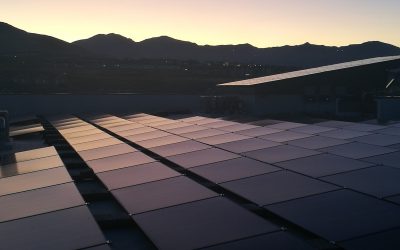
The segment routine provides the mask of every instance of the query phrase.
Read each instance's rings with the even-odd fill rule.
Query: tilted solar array
[[[158,248],[163,249],[190,249],[199,248],[222,249],[241,249],[248,246],[279,247],[286,249],[314,249],[310,242],[291,232],[283,232],[280,228],[288,225],[260,216],[228,197],[221,197],[217,190],[222,190],[237,196],[286,222],[314,235],[346,249],[374,249],[378,246],[383,246],[387,249],[398,249],[400,221],[400,172],[398,163],[400,159],[400,122],[385,126],[372,124],[330,121],[313,125],[281,121],[259,122],[270,125],[261,126],[199,116],[175,120],[146,114],[135,114],[130,116],[120,117],[109,115],[75,118],[54,122],[55,126]],[[207,185],[192,176],[203,178]],[[217,188],[210,188],[210,183]]]
[[[0,249],[87,249],[99,246],[107,248],[105,239],[97,224],[72,180],[57,152],[54,147],[47,147],[11,154],[1,155],[0,170]]]
[[[232,82],[227,83],[219,84],[219,86],[249,86],[261,84],[294,78],[300,77],[322,73],[351,68],[369,65],[379,63],[397,60],[400,60],[400,56],[391,56],[387,57],[381,57],[369,59],[355,61],[337,64],[308,69],[296,71],[274,75],[244,80]]]

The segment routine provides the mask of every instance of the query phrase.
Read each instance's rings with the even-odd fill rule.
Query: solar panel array
[[[314,68],[296,71],[274,75],[256,78],[238,81],[228,83],[220,84],[218,86],[248,86],[261,84],[294,78],[300,77],[322,73],[328,72],[350,68],[358,67],[368,65],[396,60],[400,60],[400,56],[390,56],[388,57],[381,57],[349,62],[343,63],[325,66]]]
[[[0,249],[84,249],[95,246],[104,245],[106,241],[96,222],[86,206],[84,201],[54,147],[48,147],[5,155],[1,155],[0,168]]]
[[[190,249],[199,248],[222,249],[239,249],[244,246],[280,247],[286,249],[314,249],[307,240],[294,233],[281,231],[281,222],[261,216],[231,197],[238,197],[291,225],[295,225],[307,232],[346,249],[367,249],[371,246],[399,247],[400,209],[400,164],[400,122],[384,126],[371,124],[334,121],[311,124],[273,121],[271,125],[261,126],[199,116],[177,119],[172,119],[145,114],[135,114],[122,117],[110,115],[74,117],[52,122],[53,124],[157,247],[161,249]],[[222,196],[215,190],[222,190],[233,195]],[[207,182],[199,181],[196,176]]]

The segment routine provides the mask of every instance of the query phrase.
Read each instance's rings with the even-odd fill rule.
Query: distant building
[[[393,95],[393,91],[388,91],[388,88],[392,88],[399,79],[398,74],[400,67],[400,56],[392,56],[390,57],[382,57],[350,62],[291,72],[287,73],[233,82],[218,85],[222,93],[230,95],[239,96],[247,110],[257,115],[291,113],[304,113],[318,115],[330,115],[345,116],[376,112],[375,97],[389,93]]]

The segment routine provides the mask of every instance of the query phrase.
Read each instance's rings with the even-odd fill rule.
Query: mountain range
[[[0,55],[38,54],[56,56],[63,56],[103,57],[121,59],[167,59],[242,63],[286,66],[303,68],[326,65],[343,62],[383,56],[400,55],[400,48],[383,42],[375,41],[341,47],[317,45],[306,43],[301,45],[266,48],[258,48],[248,44],[211,46],[207,45],[201,45],[164,36],[152,38],[137,42],[117,34],[99,34],[87,39],[80,40],[70,43],[48,36],[30,33],[16,28],[8,24],[0,22]]]

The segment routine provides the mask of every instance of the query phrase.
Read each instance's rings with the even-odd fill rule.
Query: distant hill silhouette
[[[55,38],[50,36],[35,34],[24,31],[14,27],[4,22],[0,22],[0,55],[39,55],[62,56],[74,56],[87,54],[86,50],[81,48],[78,46]]]
[[[152,38],[137,42],[117,34],[97,35],[90,38],[70,43],[48,36],[25,32],[8,24],[0,22],[0,55],[14,55],[21,54],[36,55],[69,56],[73,57],[77,56],[140,59],[166,59],[205,61],[217,61],[241,63],[251,63],[305,68],[381,56],[400,55],[400,48],[380,42],[368,42],[361,44],[338,47],[333,47],[308,44],[268,48],[258,48],[248,44],[211,46],[207,45],[201,46],[191,42],[183,41],[164,36]]]
[[[148,39],[140,42],[135,42],[119,35],[111,34],[107,35],[99,35],[73,43],[95,53],[101,53],[105,55],[120,58],[164,58],[186,60],[217,61],[239,62],[300,67],[309,67],[333,64],[348,61],[384,56],[399,55],[400,51],[398,47],[380,42],[368,42],[361,44],[338,47],[333,47],[317,45],[307,43],[302,45],[265,48],[258,48],[249,44],[210,46],[202,46],[189,42],[177,40],[166,36]]]

